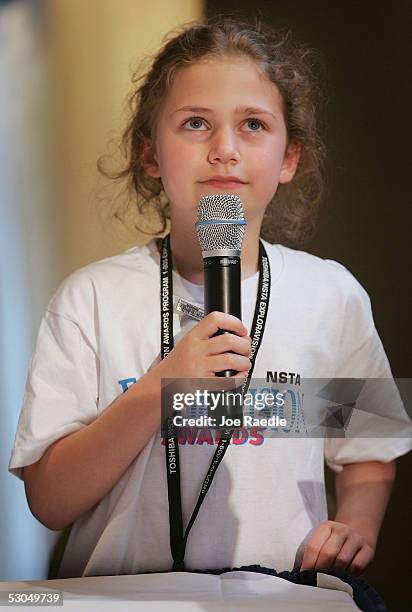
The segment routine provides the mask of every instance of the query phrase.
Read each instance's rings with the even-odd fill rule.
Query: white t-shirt
[[[113,401],[160,359],[159,256],[154,242],[89,265],[73,273],[54,294],[43,319],[28,376],[25,395],[9,469],[21,478],[21,467],[36,462],[53,442],[94,421]],[[297,553],[312,529],[327,518],[324,479],[324,458],[336,472],[344,463],[371,460],[389,461],[411,449],[411,441],[402,430],[401,437],[371,439],[267,438],[250,434],[229,446],[188,538],[184,563],[189,570],[260,564],[280,571],[293,569]],[[391,378],[391,370],[373,322],[369,298],[355,278],[340,264],[285,247],[265,243],[271,266],[271,297],[264,336],[255,362],[254,377],[265,379],[268,372],[287,372],[306,378],[354,377]],[[159,433],[155,434],[108,494],[73,524],[60,569],[60,577],[126,574],[171,569],[165,450]],[[189,521],[215,448],[213,438],[203,434],[203,439],[179,445],[184,526]],[[242,282],[242,318],[250,333],[259,279],[257,274]],[[192,303],[202,304],[203,288],[174,275],[174,293]],[[175,344],[195,323],[187,317],[174,314]],[[299,386],[292,383],[286,385],[299,394]]]

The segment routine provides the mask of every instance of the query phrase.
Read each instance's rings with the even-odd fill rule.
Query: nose
[[[236,137],[229,126],[223,127],[215,132],[210,142],[211,144],[208,156],[208,161],[213,164],[219,163],[226,164],[230,162],[238,163],[240,159],[240,154],[238,148]]]

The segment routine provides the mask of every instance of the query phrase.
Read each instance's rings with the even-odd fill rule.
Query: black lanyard
[[[200,491],[199,497],[184,533],[183,524],[181,498],[178,438],[171,416],[166,422],[166,438],[165,442],[169,508],[170,542],[174,571],[183,571],[186,544],[188,535],[198,514],[200,508],[213,480],[216,471],[229,445],[233,429],[227,428],[220,439]],[[162,240],[160,270],[161,355],[162,359],[167,356],[174,346],[173,335],[173,299],[172,260],[170,248],[170,234]],[[260,347],[266,322],[270,293],[270,270],[269,259],[262,241],[259,241],[259,273],[258,290],[252,328],[251,367],[241,389],[243,395],[247,392],[254,367],[256,356]]]

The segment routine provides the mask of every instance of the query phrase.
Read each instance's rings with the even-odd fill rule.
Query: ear
[[[296,172],[300,157],[301,153],[301,143],[297,140],[292,140],[289,144],[286,150],[281,170],[279,179],[279,183],[286,183],[290,182],[293,178]]]
[[[161,176],[157,158],[156,153],[154,149],[152,141],[145,140],[143,144],[143,166],[145,170],[148,175],[154,178],[159,178]]]

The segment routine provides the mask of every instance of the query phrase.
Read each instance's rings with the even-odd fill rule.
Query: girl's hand
[[[236,377],[246,377],[251,365],[249,357],[251,349],[251,340],[247,335],[247,330],[239,318],[216,311],[207,315],[190,330],[179,342],[166,358],[161,361],[151,372],[155,371],[163,378],[206,378],[214,376],[218,372],[229,369],[237,371]],[[212,337],[220,328],[231,332]]]
[[[368,543],[362,535],[354,529],[346,524],[330,520],[322,523],[314,530],[305,547],[303,558],[301,566],[301,571],[309,569],[334,569],[351,573],[355,575],[360,575],[373,559],[375,550],[373,546]]]

